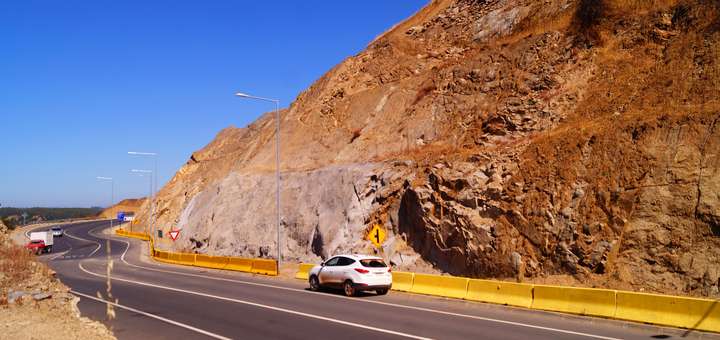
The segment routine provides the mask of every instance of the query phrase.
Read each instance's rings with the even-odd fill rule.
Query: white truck
[[[54,241],[54,237],[51,231],[42,231],[40,232],[30,232],[30,242],[25,247],[36,254],[47,253],[51,253]]]

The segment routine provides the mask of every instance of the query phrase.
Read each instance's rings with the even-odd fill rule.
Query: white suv
[[[310,270],[309,277],[310,289],[317,291],[324,287],[337,288],[342,288],[346,296],[354,296],[357,292],[373,290],[380,295],[386,294],[392,285],[392,278],[391,269],[384,263],[383,259],[375,256],[359,255],[337,255],[320,264],[315,266]]]

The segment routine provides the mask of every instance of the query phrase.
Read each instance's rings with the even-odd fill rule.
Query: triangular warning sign
[[[181,230],[171,230],[169,233],[170,236],[173,241],[175,241],[179,235],[180,231]]]

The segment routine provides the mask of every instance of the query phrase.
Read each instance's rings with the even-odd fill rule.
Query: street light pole
[[[150,200],[150,215],[149,220],[151,224],[150,229],[153,236],[153,244],[156,244],[156,239],[158,227],[156,224],[155,209],[155,205],[154,200],[156,195],[155,194],[157,187],[157,162],[158,154],[153,152],[140,152],[130,151],[126,153],[129,155],[144,156],[150,156],[154,158],[154,171],[152,171],[151,180],[151,194],[149,198]],[[156,229],[153,231],[153,227]]]
[[[276,181],[276,212],[277,234],[277,250],[278,272],[280,268],[280,262],[282,261],[281,246],[281,224],[280,201],[280,189],[281,185],[280,170],[280,123],[279,100],[254,96],[239,92],[235,95],[242,98],[274,102],[276,110],[275,109],[276,131],[276,169],[275,173]]]
[[[109,177],[103,177],[99,176],[95,179],[106,181],[110,181],[111,183],[111,198],[110,207],[111,209],[114,203],[114,179]],[[110,223],[110,229],[114,228],[113,227],[113,220],[114,220],[113,216],[111,216]],[[111,212],[112,214],[112,209]]]
[[[131,172],[137,175],[142,177],[146,174],[150,174],[149,179],[149,188],[148,197],[151,197],[153,189],[153,176],[154,172],[150,170],[146,170],[132,169]],[[149,216],[152,214],[151,207],[150,203],[148,206],[148,212]],[[131,225],[132,227],[132,222]]]

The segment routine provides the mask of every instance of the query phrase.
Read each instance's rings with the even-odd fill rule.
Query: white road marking
[[[66,231],[65,234],[66,235],[74,239],[87,242],[93,243],[97,245],[97,247],[89,254],[89,258],[90,257],[96,253],[101,247],[100,243],[95,241],[89,240],[72,235]]]
[[[112,305],[118,308],[159,320],[173,325],[193,331],[216,339],[229,340],[232,338],[226,337],[207,331],[179,322],[172,320],[156,315],[135,309],[131,307],[126,306],[102,299],[88,295],[72,290],[71,289],[71,293],[88,299],[103,303]]]
[[[152,271],[174,274],[213,280],[237,283],[248,285],[299,292],[309,294],[314,294],[326,297],[345,299],[355,302],[369,303],[406,309],[465,318],[516,326],[521,327],[536,329],[598,339],[611,340],[621,340],[618,338],[610,337],[568,330],[510,321],[490,318],[472,315],[450,312],[421,307],[378,301],[363,299],[351,298],[339,295],[327,294],[300,289],[240,280],[201,275],[153,268],[131,264],[125,260],[125,256],[131,244],[125,240],[117,240],[128,244],[121,257],[121,261],[129,266]]]
[[[408,338],[425,340],[430,338],[422,337],[410,334],[354,323],[337,319],[302,312],[273,306],[256,303],[248,301],[219,296],[205,293],[198,292],[154,284],[139,281],[117,278],[112,277],[112,280],[122,281],[138,285],[150,287],[199,296],[225,301],[257,307],[305,317],[340,324],[347,326],[369,330]],[[82,265],[82,263],[78,263],[79,268],[86,273],[97,277],[106,278],[106,275],[97,274],[87,270]]]

